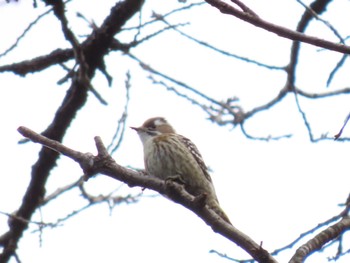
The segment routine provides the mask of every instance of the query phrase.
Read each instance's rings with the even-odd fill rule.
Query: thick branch
[[[90,154],[85,154],[71,149],[54,140],[51,140],[24,127],[19,127],[18,130],[22,135],[51,149],[61,153],[79,163],[84,171],[86,180],[92,176],[99,173],[106,175],[112,178],[123,182],[127,184],[131,187],[138,186],[151,189],[169,197],[174,201],[184,206],[194,212],[208,224],[216,232],[227,238],[241,247],[255,259],[259,262],[269,263],[276,262],[274,258],[265,250],[259,244],[255,243],[252,239],[234,227],[223,220],[213,211],[207,206],[200,205],[198,201],[198,197],[194,197],[185,191],[183,186],[173,181],[164,181],[124,167],[115,162],[108,153],[100,138],[96,136],[95,141],[98,152],[97,157]]]
[[[326,244],[331,241],[335,239],[341,234],[348,230],[350,230],[350,218],[346,215],[342,220],[332,226],[331,226],[324,230],[299,248],[298,248],[296,252],[292,258],[289,262],[290,263],[300,263],[304,262],[309,255],[323,247]]]
[[[25,60],[20,62],[7,65],[0,66],[0,72],[12,72],[21,76],[24,76],[29,73],[38,72],[45,69],[49,68],[51,66],[66,62],[74,57],[73,49],[57,49],[46,55],[40,56],[30,60]]]
[[[84,106],[87,99],[90,82],[90,80],[94,75],[97,68],[104,68],[103,59],[104,55],[108,53],[110,45],[115,35],[120,31],[122,26],[141,8],[144,0],[126,0],[121,2],[116,3],[100,28],[96,29],[82,45],[86,63],[84,72],[88,70],[87,74],[74,74],[71,85],[61,105],[58,109],[52,122],[49,126],[43,133],[46,136],[57,141],[61,141],[71,123],[80,109]],[[59,155],[54,151],[44,147],[40,152],[38,160],[32,167],[31,180],[24,196],[22,203],[16,212],[16,216],[24,219],[29,220],[44,198],[46,182],[49,176],[51,171],[56,164]],[[18,220],[13,220],[10,225],[10,229],[0,237],[0,244],[3,248],[0,254],[0,263],[8,262],[11,256],[15,254],[18,242],[27,227],[27,223]],[[57,5],[63,1],[53,1],[47,0],[46,3],[50,5]],[[70,52],[64,52],[69,58]],[[21,71],[23,75],[25,71]]]
[[[346,54],[350,54],[350,47],[342,44],[335,43],[315,37],[311,36],[289,29],[269,22],[262,19],[256,15],[252,15],[252,13],[248,12],[242,11],[232,6],[227,3],[220,0],[206,0],[206,2],[220,10],[221,13],[232,15],[240,19],[271,32],[276,34],[282,37],[290,39],[296,41],[300,41],[306,43],[338,52]],[[238,0],[234,2],[239,2]]]

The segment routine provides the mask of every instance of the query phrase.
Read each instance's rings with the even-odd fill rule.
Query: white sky
[[[258,243],[262,241],[265,249],[272,250],[287,244],[304,232],[340,212],[339,204],[344,202],[349,192],[349,180],[347,160],[347,144],[330,141],[311,144],[308,140],[306,129],[291,96],[270,111],[259,114],[245,126],[251,134],[258,136],[294,134],[293,138],[270,143],[247,140],[238,129],[217,127],[206,121],[203,112],[151,83],[143,71],[126,57],[112,53],[107,60],[109,73],[114,77],[113,87],[109,88],[105,79],[99,73],[92,84],[110,104],[106,108],[90,95],[86,108],[80,111],[64,140],[66,145],[83,152],[96,152],[92,138],[99,134],[108,145],[124,105],[124,84],[126,70],[130,69],[132,86],[128,125],[139,125],[148,117],[164,115],[180,133],[192,139],[201,151],[207,163],[213,170],[212,175],[221,204],[235,226],[250,236]],[[115,208],[110,217],[107,205],[93,207],[56,228],[44,230],[41,247],[38,233],[26,232],[19,245],[19,255],[23,262],[114,262],[118,261],[129,262],[228,262],[207,251],[214,249],[235,258],[248,257],[244,252],[226,239],[214,233],[196,215],[162,197],[144,197],[137,205],[122,205]],[[131,52],[153,67],[196,88],[218,100],[231,96],[239,96],[241,105],[246,109],[265,103],[278,93],[285,81],[285,74],[256,67],[246,63],[224,57],[181,38],[178,34],[168,32]],[[2,173],[0,180],[0,211],[10,213],[17,209],[30,179],[30,170],[37,157],[40,146],[32,144],[16,145],[21,138],[15,129],[22,124],[40,133],[49,124],[67,89],[67,85],[57,86],[56,82],[64,76],[64,72],[57,67],[21,78],[10,73],[0,74],[0,85],[3,91],[0,100],[2,127],[1,146]],[[283,66],[288,62],[291,42],[220,13],[211,7],[204,7],[170,18],[170,22],[192,22],[184,31],[222,49],[272,65]],[[69,46],[63,37],[57,19],[46,17],[33,29],[13,53],[0,59],[1,65],[45,54],[56,48]],[[297,84],[300,88],[313,92],[326,91],[325,84],[329,73],[341,55],[334,52],[323,52],[303,44],[302,56],[299,62]],[[336,134],[349,110],[348,96],[325,101],[301,100],[302,107],[306,110],[316,137],[323,133]],[[39,9],[32,9],[30,1],[8,5],[0,3],[0,51],[5,50],[37,15],[43,13],[45,9],[39,2]],[[303,10],[295,0],[283,1],[244,1],[263,18],[293,29]],[[68,6],[72,29],[78,35],[90,33],[85,23],[74,16],[77,10],[100,25],[114,1],[75,1]],[[114,156],[118,163],[139,167],[143,166],[142,147],[138,137],[133,131],[127,129],[122,147]],[[41,210],[44,222],[52,222],[86,203],[74,191]],[[82,170],[72,161],[62,156],[48,183],[48,193],[78,178]],[[349,1],[341,0],[330,7],[326,17],[344,37],[348,34],[344,18],[349,7]],[[97,194],[118,188],[120,183],[100,175],[86,184],[89,190]],[[150,0],[144,7],[142,20],[149,20],[152,10],[163,13],[177,6],[177,1]],[[348,86],[347,68],[343,68],[328,90]],[[311,256],[306,262],[327,262],[326,257],[335,254],[336,247]],[[335,40],[323,25],[312,27],[308,33]],[[294,252],[294,247],[276,258],[285,263]],[[0,214],[0,234],[7,229],[7,218]],[[124,185],[121,191],[126,194],[130,189]],[[348,255],[338,262],[350,262]],[[33,219],[39,221],[41,216],[37,213]],[[151,191],[145,191],[144,196],[153,195]],[[141,189],[135,188],[132,192],[138,193]],[[350,247],[349,240],[344,241]]]

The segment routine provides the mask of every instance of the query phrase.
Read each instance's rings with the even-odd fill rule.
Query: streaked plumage
[[[172,126],[162,117],[156,117],[148,120],[139,128],[134,128],[138,133],[143,144],[144,153],[145,169],[149,174],[162,179],[166,179],[173,178],[183,183],[186,190],[191,194],[195,196],[203,194],[207,194],[206,204],[210,207],[221,217],[226,221],[230,223],[229,219],[220,207],[211,178],[202,157],[197,148],[189,139],[176,133]]]

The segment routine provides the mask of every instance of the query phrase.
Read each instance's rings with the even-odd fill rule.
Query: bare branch
[[[29,138],[34,142],[44,145],[48,148],[64,155],[71,158],[77,162],[80,163],[82,160],[83,162],[87,161],[87,164],[82,165],[90,168],[91,164],[91,160],[92,154],[82,154],[81,152],[75,151],[63,145],[57,141],[52,140],[48,140],[43,136],[39,134],[34,133],[29,129],[25,127],[19,127],[19,131],[24,137]]]
[[[292,137],[292,134],[287,134],[278,136],[274,136],[270,135],[265,137],[258,137],[250,135],[246,130],[244,126],[244,123],[242,123],[241,125],[240,123],[241,130],[244,135],[249,139],[263,141],[267,141],[265,142],[271,141],[275,141],[280,140],[285,138],[289,138]]]
[[[31,28],[39,22],[39,20],[52,11],[52,9],[50,9],[37,17],[34,21],[29,24],[25,30],[24,28],[24,30],[20,36],[18,36],[14,44],[13,44],[2,53],[0,53],[0,58],[7,55],[10,52],[17,47],[19,43],[25,36],[30,30]]]
[[[40,205],[41,207],[47,204],[51,201],[55,199],[59,196],[66,192],[71,190],[76,187],[83,181],[83,176],[76,181],[63,187],[58,188],[52,193],[45,197],[45,198]]]
[[[313,3],[310,7],[305,4],[300,0],[295,0],[299,3],[315,18],[319,21],[320,21],[330,29],[339,40],[341,43],[345,45],[345,40],[331,23],[323,19],[319,16],[319,13],[324,11],[326,9],[322,8],[320,12],[319,8],[318,10],[314,10],[313,8],[317,2],[321,2],[321,1],[317,1],[313,2]],[[332,1],[322,1],[322,2],[326,4],[323,5],[325,6]]]
[[[242,2],[238,0],[232,0],[230,1],[234,3],[238,6],[246,13],[252,16],[258,17],[258,15],[252,10]]]
[[[103,57],[109,52],[110,45],[113,41],[115,35],[120,32],[122,27],[135,13],[139,11],[144,1],[142,0],[129,0],[116,3],[111,9],[110,13],[103,22],[100,28],[96,29],[83,43],[84,60],[80,60],[80,66],[86,62],[87,64],[73,80],[60,107],[58,109],[52,122],[43,133],[46,136],[57,141],[61,141],[77,112],[86,103],[89,88],[90,78],[94,76],[96,69],[104,69]],[[52,169],[55,165],[58,157],[57,153],[44,147],[40,152],[38,160],[32,167],[31,179],[20,206],[15,215],[29,220],[39,206],[44,197],[45,189],[45,185]],[[17,245],[28,224],[18,220],[13,220],[9,230],[4,234],[7,238],[0,255],[0,262],[7,262],[16,253]],[[48,5],[56,5],[57,1],[45,0]],[[86,156],[78,154],[77,158],[84,158],[83,160],[89,160]],[[88,168],[91,163],[80,163]],[[62,11],[62,7],[56,11]]]
[[[128,115],[128,108],[130,100],[131,77],[129,70],[126,75],[125,85],[126,93],[126,99],[123,112],[117,123],[118,123],[116,132],[115,133],[110,144],[108,145],[107,149],[110,150],[110,154],[113,155],[113,154],[120,146],[123,139],[126,126],[126,123]]]
[[[325,221],[320,223],[316,226],[309,230],[305,232],[300,234],[299,237],[294,240],[290,243],[286,245],[271,252],[272,255],[276,255],[282,251],[293,247],[302,239],[320,229],[323,227],[328,226],[332,223],[333,223],[347,216],[349,212],[350,208],[350,195],[349,195],[344,205],[345,207],[340,213]]]
[[[300,95],[307,98],[312,99],[325,98],[335,96],[350,94],[350,89],[349,87],[341,89],[332,91],[319,93],[312,93],[306,92],[298,88],[295,88],[295,92]]]
[[[184,32],[173,26],[173,27],[170,28],[172,29],[188,39],[196,43],[212,50],[226,56],[235,58],[245,62],[253,64],[258,66],[261,67],[273,70],[285,70],[285,67],[275,66],[266,64],[252,59],[234,54],[216,47],[204,41],[198,39],[189,35]],[[170,26],[170,25],[164,18],[164,17],[159,15],[159,20],[163,21],[166,24]]]
[[[318,250],[327,243],[332,240],[337,238],[340,234],[348,230],[350,230],[350,217],[346,216],[340,221],[324,230],[299,248],[298,248],[296,252],[292,258],[289,262],[290,263],[300,263],[304,262],[307,257],[312,253]]]
[[[342,44],[335,43],[328,41],[315,37],[306,35],[302,33],[295,31],[289,29],[278,25],[273,24],[262,19],[257,16],[255,16],[240,10],[220,0],[206,0],[206,2],[220,10],[221,13],[232,15],[240,19],[271,32],[276,34],[282,37],[288,38],[295,41],[299,41],[327,49],[346,54],[350,54],[350,47]]]
[[[301,33],[305,32],[306,28],[315,16],[322,13],[326,10],[327,5],[332,1],[329,0],[315,0],[310,6],[310,8],[306,9],[296,27],[296,31]],[[290,54],[290,61],[287,67],[287,72],[288,74],[286,84],[288,90],[293,91],[295,88],[296,69],[299,56],[300,47],[302,42],[297,41],[293,41]],[[312,10],[311,13],[308,9]]]
[[[342,134],[342,133],[350,118],[350,113],[349,113],[345,120],[343,125],[338,134],[334,135],[335,140],[338,140]]]
[[[62,151],[63,154],[79,163],[83,169],[85,174],[86,181],[94,174],[101,173],[117,180],[122,181],[132,187],[137,186],[148,188],[156,191],[167,196],[176,202],[184,206],[194,212],[208,224],[216,232],[224,236],[241,247],[257,261],[267,263],[276,262],[274,258],[265,250],[246,235],[222,219],[213,211],[207,206],[199,205],[195,197],[186,192],[183,186],[173,181],[164,181],[126,168],[119,165],[111,158],[99,137],[95,137],[95,141],[98,152],[97,157],[90,154],[85,154],[71,149],[59,143],[49,139],[24,127],[19,127],[18,130],[22,135],[32,140],[57,151]]]
[[[126,27],[122,29],[124,30],[139,30],[139,28],[142,28],[154,23],[155,23],[160,19],[162,19],[177,13],[183,11],[191,9],[191,8],[200,6],[206,4],[206,2],[199,2],[195,3],[191,3],[186,6],[183,6],[170,11],[170,12],[161,15],[155,12],[153,12],[153,19],[144,23],[141,25],[130,27]]]
[[[331,72],[327,80],[327,88],[330,85],[336,73],[341,69],[345,62],[348,57],[348,55],[344,54]]]
[[[149,72],[162,77],[165,79],[170,81],[182,87],[187,90],[188,90],[214,104],[220,105],[220,102],[208,96],[194,88],[184,83],[164,74],[148,65],[132,54],[128,53],[127,55],[131,58],[138,62],[143,69]]]

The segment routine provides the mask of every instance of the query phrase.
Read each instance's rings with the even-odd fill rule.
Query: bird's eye
[[[154,124],[150,124],[148,127],[149,130],[155,130],[156,129],[156,125]]]

